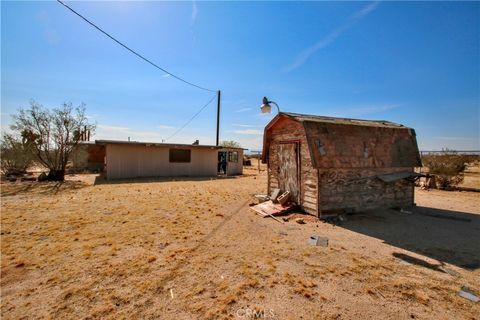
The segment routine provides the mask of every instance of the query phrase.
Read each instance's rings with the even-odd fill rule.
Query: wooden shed
[[[317,116],[281,112],[264,129],[263,162],[268,164],[268,192],[275,188],[290,191],[295,202],[301,206],[304,211],[322,217],[343,212],[351,212],[377,208],[406,207],[414,205],[414,167],[422,166],[414,130],[399,124],[386,121],[375,121]]]
[[[235,175],[242,174],[243,168],[243,149],[239,148],[225,148],[216,146],[193,144],[175,144],[147,142],[104,140],[97,140],[95,144],[105,146],[105,167],[104,172],[107,179],[118,179],[152,177],[210,177],[220,175],[220,170],[219,161],[223,155],[224,157],[226,171],[221,174],[230,175]]]

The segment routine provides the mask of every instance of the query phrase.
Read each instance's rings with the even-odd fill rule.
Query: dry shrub
[[[447,189],[453,186],[455,186],[462,182],[464,178],[464,172],[468,163],[472,161],[471,157],[467,155],[462,155],[452,151],[437,155],[424,155],[422,158],[423,165],[429,168],[429,173],[435,176],[438,189]]]
[[[25,173],[27,169],[33,162],[33,156],[30,145],[22,140],[18,137],[12,134],[4,133],[0,143],[1,161],[1,171],[5,176],[16,175],[21,175]]]

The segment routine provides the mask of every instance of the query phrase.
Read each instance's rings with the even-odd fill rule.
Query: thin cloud
[[[153,142],[156,141],[160,142],[164,137],[161,136],[159,132],[153,131],[146,131],[136,130],[132,128],[126,127],[115,126],[102,124],[98,124],[94,135],[100,139],[126,140],[130,137],[132,141],[149,141]]]
[[[291,64],[284,69],[287,73],[296,69],[302,65],[314,54],[318,51],[326,47],[343,34],[347,30],[355,24],[361,19],[365,17],[373,11],[379,4],[379,2],[374,2],[365,6],[360,10],[355,13],[347,19],[345,23],[336,29],[331,32],[325,37],[316,43],[312,46],[307,48],[301,52]]]
[[[131,129],[127,127],[125,127],[114,126],[108,125],[98,124],[97,127],[98,128],[104,130],[114,131],[118,132],[127,131]]]
[[[240,127],[250,128],[261,127],[259,126],[252,125],[246,124],[232,124],[233,126]]]
[[[172,129],[175,127],[167,125],[161,125],[163,124],[159,125],[158,124],[157,128],[162,129]]]
[[[49,44],[54,45],[58,44],[61,40],[61,38],[59,34],[55,28],[53,26],[52,20],[48,13],[45,11],[41,11],[37,13],[35,17],[37,22],[43,27],[43,34],[45,39]]]
[[[198,13],[197,2],[196,0],[195,0],[193,1],[192,2],[192,8],[191,19],[191,23],[192,25],[195,24],[196,18]]]
[[[252,108],[248,108],[248,107],[246,108],[242,108],[235,111],[237,113],[245,112],[251,110],[252,110]]]
[[[233,132],[237,134],[248,135],[263,135],[263,131],[254,129],[247,129],[243,130],[234,130]]]
[[[435,139],[444,140],[459,141],[457,140],[463,141],[461,140],[466,140],[470,141],[471,140],[476,141],[480,140],[480,139],[471,137],[458,137],[452,136],[454,137],[443,136],[439,136],[441,137],[435,137]]]
[[[359,116],[372,114],[384,112],[390,110],[395,109],[401,106],[400,104],[386,104],[384,105],[368,105],[349,109],[345,111],[346,114],[350,116]]]

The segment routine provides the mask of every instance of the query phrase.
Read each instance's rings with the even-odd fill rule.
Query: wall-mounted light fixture
[[[280,113],[280,110],[278,104],[273,101],[269,101],[267,97],[264,97],[263,99],[263,103],[261,107],[261,112],[264,113],[270,113],[271,111],[271,105],[269,104],[274,104],[277,108],[278,113]]]

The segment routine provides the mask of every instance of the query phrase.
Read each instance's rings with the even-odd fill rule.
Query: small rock
[[[47,180],[47,174],[44,172],[43,172],[38,176],[37,180],[38,182],[42,182]]]
[[[296,218],[295,221],[296,223],[301,224],[305,224],[306,223],[303,218]]]

